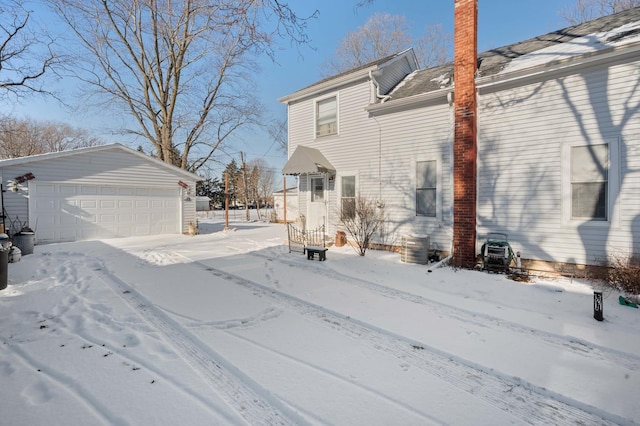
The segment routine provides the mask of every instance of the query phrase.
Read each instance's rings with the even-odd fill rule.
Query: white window
[[[609,147],[607,143],[598,145],[576,146],[571,147],[570,159],[571,165],[570,173],[571,185],[571,219],[579,219],[608,221],[609,166]]]
[[[320,202],[324,201],[324,177],[315,177],[311,179],[311,202]]]
[[[333,96],[316,102],[316,137],[337,134],[337,97]]]
[[[416,216],[437,217],[437,179],[438,173],[436,160],[430,161],[420,161],[416,162]]]
[[[355,176],[342,176],[340,180],[341,182],[341,214],[343,219],[351,219],[355,218],[356,196],[356,180]]]
[[[569,226],[578,226],[587,225],[594,228],[613,226],[619,226],[618,196],[619,192],[619,139],[612,138],[607,140],[600,140],[592,144],[578,143],[571,143],[563,144],[561,157],[562,161],[562,224]]]

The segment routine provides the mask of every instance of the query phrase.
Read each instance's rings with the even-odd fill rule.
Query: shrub
[[[640,254],[614,254],[609,257],[608,264],[608,269],[607,280],[609,285],[619,291],[628,295],[640,295]]]
[[[338,216],[342,225],[356,245],[356,251],[360,256],[364,256],[366,251],[370,244],[373,236],[378,230],[384,222],[384,204],[375,200],[360,196],[357,196],[353,199],[343,200],[342,205],[338,212]]]

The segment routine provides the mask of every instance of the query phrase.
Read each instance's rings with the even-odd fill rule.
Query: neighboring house
[[[196,199],[196,211],[207,211],[211,210],[210,203],[211,199],[209,197],[205,196],[197,196]]]
[[[5,160],[0,160],[0,176],[3,189],[3,205],[7,229],[12,234],[26,225],[35,231],[37,244],[46,243],[131,236],[186,233],[190,222],[195,222],[195,183],[202,179],[196,175],[118,144],[107,145]]]
[[[286,188],[286,195],[284,190],[276,191],[273,193],[274,209],[275,220],[279,222],[285,222],[285,213],[286,215],[286,222],[293,222],[299,219],[300,216],[298,208],[298,191],[297,187]],[[286,214],[285,212],[285,196],[286,197]]]
[[[514,250],[521,252],[523,258],[554,264],[596,265],[615,252],[640,254],[640,7],[479,54],[475,82],[477,98],[477,155],[469,158],[477,162],[475,244],[477,254],[490,231],[506,233]],[[452,247],[454,217],[453,200],[453,161],[455,97],[453,83],[453,64],[418,70],[410,50],[316,83],[279,100],[288,106],[289,160],[282,173],[299,175],[299,209],[311,224],[326,224],[329,235],[340,229],[337,212],[339,204],[358,194],[384,203],[388,221],[375,243],[398,246],[404,234],[427,234],[436,248],[448,253]],[[297,152],[318,149],[330,166],[311,171],[289,167]]]

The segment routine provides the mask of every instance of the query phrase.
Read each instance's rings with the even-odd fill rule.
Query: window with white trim
[[[571,147],[570,157],[571,207],[571,219],[582,219],[598,221],[608,221],[609,164],[609,144],[600,144],[598,145],[576,146]]]
[[[355,176],[341,176],[341,190],[340,194],[341,198],[341,214],[343,219],[351,219],[355,218],[356,196],[356,180]]]
[[[311,202],[324,202],[324,177],[312,177],[311,180]]]
[[[416,162],[416,216],[437,217],[437,175],[438,177],[437,163],[434,159],[430,161],[420,161]]]
[[[323,99],[316,102],[316,137],[325,136],[335,134],[337,134],[337,97],[335,96],[329,98]]]

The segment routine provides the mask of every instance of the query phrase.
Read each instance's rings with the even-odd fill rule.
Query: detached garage
[[[196,175],[138,152],[119,144],[107,145],[6,160],[0,160],[0,174],[3,191],[4,224],[10,236],[26,225],[35,231],[37,244],[117,237],[188,233],[189,223],[195,221],[196,202],[195,185],[201,178]]]

